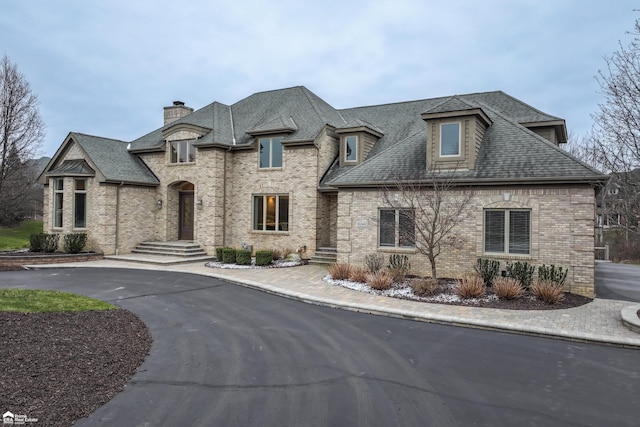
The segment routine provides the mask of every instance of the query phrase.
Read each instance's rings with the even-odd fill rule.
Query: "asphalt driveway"
[[[349,426],[438,425],[590,425],[597,426],[636,425],[639,416],[640,371],[638,350],[569,342],[389,318],[305,304],[208,277],[159,271],[80,268],[0,273],[0,286],[65,290],[111,301],[138,314],[148,326],[155,340],[150,355],[122,393],[87,418],[79,421],[77,426],[114,425],[192,425],[196,426],[233,425]]]
[[[636,265],[620,264],[608,262],[596,262],[595,275],[596,297],[601,298],[627,301],[636,302],[640,302],[640,266]]]

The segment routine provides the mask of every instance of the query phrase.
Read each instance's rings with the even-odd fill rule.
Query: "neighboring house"
[[[597,215],[596,226],[604,230],[612,228],[620,228],[631,231],[637,231],[640,220],[640,169],[635,169],[629,172],[615,173],[611,174],[610,179],[597,195],[597,206],[596,211]]]
[[[569,268],[569,290],[593,297],[594,261],[594,188],[607,178],[557,147],[567,139],[565,122],[498,91],[337,110],[302,86],[254,94],[230,106],[215,102],[196,111],[179,102],[164,109],[164,126],[129,142],[70,132],[40,177],[45,186],[45,230],[51,232],[88,232],[91,248],[109,254],[129,252],[142,241],[194,240],[212,254],[215,247],[248,244],[255,248],[302,248],[309,256],[322,247],[337,248],[337,261],[361,265],[369,252],[409,254],[414,274],[429,274],[429,263],[404,239],[398,238],[403,215],[385,204],[380,190],[394,179],[428,183],[435,170],[444,171],[453,184],[473,189],[472,212],[457,231],[466,238],[464,246],[438,257],[438,272],[444,277],[455,277],[472,270],[478,257],[534,263],[562,265]]]

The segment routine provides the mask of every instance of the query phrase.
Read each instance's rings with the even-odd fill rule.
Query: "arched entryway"
[[[179,240],[194,240],[194,184],[187,182],[179,186],[178,197],[178,236]]]

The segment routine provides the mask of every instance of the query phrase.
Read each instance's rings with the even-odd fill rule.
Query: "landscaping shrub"
[[[235,248],[224,247],[222,251],[222,262],[226,264],[232,264],[236,263],[236,254],[237,252]]]
[[[35,234],[31,234],[29,238],[30,246],[30,251],[33,252],[43,252],[44,240],[45,233],[37,233]]]
[[[486,286],[492,286],[494,279],[499,275],[500,262],[495,260],[488,259],[478,258],[477,263],[474,267],[475,271],[482,277]]]
[[[71,254],[76,254],[81,252],[84,248],[86,244],[87,240],[87,233],[69,233],[64,236],[64,251]]]
[[[366,283],[372,288],[378,290],[384,290],[388,289],[392,286],[393,282],[393,278],[387,273],[381,270],[374,273],[368,273]]]
[[[236,251],[236,263],[240,265],[251,265],[251,251],[246,249],[240,249]]]
[[[328,270],[332,278],[336,280],[347,280],[350,278],[351,268],[350,264],[339,263],[335,263],[330,265]]]
[[[256,251],[256,265],[259,266],[265,266],[271,264],[273,260],[273,255],[271,250],[258,250],[260,251]]]
[[[37,233],[39,234],[32,234],[30,237],[30,250],[33,252],[39,252],[52,253],[56,251],[58,247],[59,239],[59,234]]]
[[[486,287],[483,280],[480,276],[471,274],[463,276],[459,279],[456,280],[457,284],[453,291],[462,299],[475,298],[480,297],[484,295],[486,291]]]
[[[507,277],[513,278],[517,280],[527,289],[531,286],[532,281],[535,268],[536,267],[525,262],[516,261],[518,262],[511,263],[507,262],[506,269]]]
[[[361,266],[352,266],[350,270],[349,280],[356,282],[362,283],[366,283],[366,276],[369,271],[367,267]]]
[[[215,249],[216,259],[219,262],[223,262],[223,251],[226,249],[231,249],[231,248],[224,246],[220,246],[222,247],[218,247]]]
[[[554,304],[561,301],[564,297],[563,287],[561,284],[553,282],[549,280],[543,280],[537,279],[531,286],[531,291],[536,298],[545,302],[549,304]]]
[[[410,269],[410,264],[407,255],[393,254],[389,256],[389,263],[387,267],[391,276],[395,282],[402,283]]]
[[[380,270],[383,266],[384,258],[381,254],[372,253],[365,256],[364,262],[366,267],[368,268],[370,272],[376,272]]]
[[[272,256],[273,260],[278,260],[283,258],[282,251],[279,249],[273,248],[272,250],[271,248]]]
[[[441,288],[436,279],[430,278],[420,278],[422,279],[413,280],[409,283],[415,295],[425,297],[434,295],[440,292]]]
[[[568,273],[568,269],[563,269],[563,267],[557,267],[553,264],[548,267],[544,264],[538,268],[538,279],[542,281],[550,281],[559,285],[563,286],[566,279]]]
[[[493,290],[496,295],[500,298],[511,300],[517,299],[521,297],[524,293],[524,288],[521,283],[517,280],[513,278],[509,277],[496,277],[493,283]]]

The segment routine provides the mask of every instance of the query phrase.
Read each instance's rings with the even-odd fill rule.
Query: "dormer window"
[[[440,157],[455,156],[460,156],[461,149],[460,148],[460,123],[456,122],[454,123],[442,123],[440,126]]]
[[[174,164],[183,163],[191,163],[195,162],[195,148],[193,144],[194,140],[180,140],[176,141],[170,141],[170,163]]]
[[[345,148],[345,157],[344,162],[357,162],[358,156],[358,136],[347,136],[344,138]]]
[[[281,168],[283,163],[283,156],[282,137],[274,137],[270,138],[259,138],[259,169]]]

